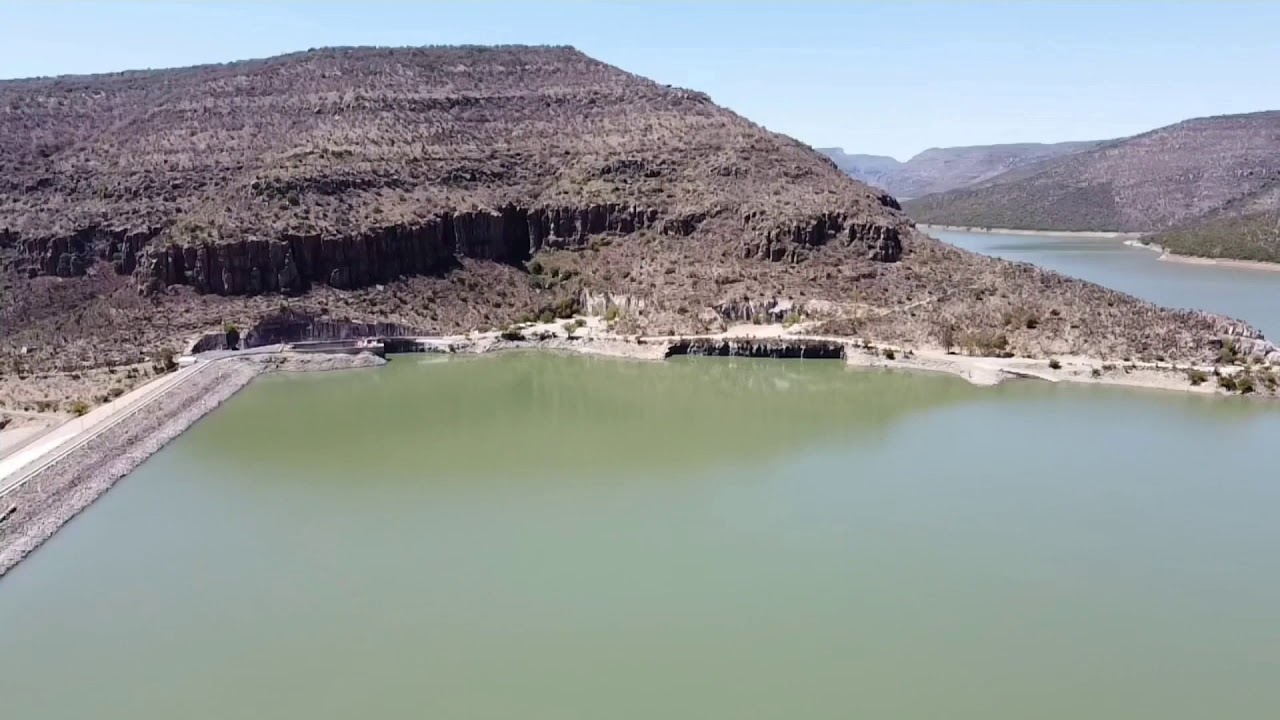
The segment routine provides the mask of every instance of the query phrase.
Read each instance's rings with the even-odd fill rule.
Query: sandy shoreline
[[[975,234],[1012,235],[1039,237],[1081,238],[1094,239],[1135,239],[1141,237],[1142,233],[1133,233],[1114,231],[1063,231],[1041,230],[1028,230],[1005,228],[984,228],[960,226],[920,224],[916,226],[925,233],[936,231],[959,232]]]
[[[1280,271],[1280,263],[1221,258],[1194,256],[1175,253],[1160,245],[1153,243],[1147,243],[1134,239],[1126,241],[1127,245],[1160,253],[1159,260],[1186,264],[1216,266],[1234,269],[1255,270],[1273,272]]]
[[[981,228],[958,226],[919,224],[918,228],[927,234],[934,231],[957,232],[976,234],[1002,235],[1075,239],[1110,239],[1123,240],[1125,245],[1150,250],[1161,254],[1158,260],[1188,264],[1217,266],[1226,268],[1275,272],[1280,271],[1280,263],[1271,262],[1195,256],[1174,253],[1157,244],[1141,242],[1142,233],[1111,232],[1103,231],[1065,231],[1025,230],[1002,228]]]
[[[576,334],[572,340],[564,335],[547,337],[561,326],[554,324],[534,325],[524,331],[535,339],[523,341],[501,340],[495,332],[440,338],[440,351],[456,353],[487,353],[508,350],[552,351],[652,361],[666,359],[670,345],[680,340],[710,340],[730,343],[771,342],[815,342],[841,346],[849,366],[951,374],[974,384],[988,386],[1015,379],[1035,379],[1043,381],[1106,385],[1207,394],[1227,394],[1211,381],[1192,385],[1188,373],[1194,370],[1213,377],[1214,367],[1182,365],[1167,362],[1111,361],[1075,356],[1054,357],[1055,368],[1048,359],[982,357],[952,354],[940,349],[906,348],[869,343],[857,338],[811,335],[798,328],[789,329],[781,325],[739,325],[719,334],[642,338],[620,337],[608,333],[597,319],[593,319],[583,334]],[[1235,368],[1222,368],[1225,373],[1236,372]]]

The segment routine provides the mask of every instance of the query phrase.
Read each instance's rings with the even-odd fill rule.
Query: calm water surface
[[[834,362],[693,360],[648,364],[565,357],[510,355],[475,359],[399,358],[382,370],[261,380],[157,455],[0,582],[0,700],[5,718],[165,719],[464,718],[1263,718],[1280,710],[1280,408],[1264,402],[1038,384],[975,389],[954,378],[852,371]]]
[[[984,234],[935,231],[932,236],[966,249],[1011,260],[1028,262],[1116,289],[1165,306],[1208,310],[1245,320],[1261,330],[1272,341],[1280,339],[1280,271],[1220,267],[1161,261],[1156,251],[1124,245],[1123,241],[1114,239],[1091,239]]]

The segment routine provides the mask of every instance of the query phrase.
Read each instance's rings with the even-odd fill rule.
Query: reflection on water
[[[1280,704],[1280,523],[1276,523],[1280,409],[1262,402],[1031,383],[977,389],[951,377],[851,371],[838,362],[689,360],[649,363],[519,354],[428,363],[406,356],[377,371],[266,378],[154,457],[0,583],[0,687],[5,717],[180,718],[454,717],[893,718],[1269,717]]]
[[[663,364],[531,354],[516,362],[503,355],[432,365],[428,375],[414,365],[418,356],[401,357],[379,372],[346,374],[336,379],[314,375],[271,377],[237,403],[243,414],[281,417],[268,447],[254,441],[262,423],[247,425],[220,415],[208,420],[200,450],[228,462],[258,467],[281,461],[298,468],[387,473],[410,463],[423,463],[444,476],[483,470],[549,473],[606,471],[619,476],[637,472],[678,472],[736,457],[742,461],[764,460],[836,437],[860,443],[881,435],[897,416],[972,397],[979,390],[956,378],[857,371],[838,361],[783,363],[746,359],[676,359]],[[342,424],[346,429],[343,444],[351,450],[338,458],[317,451],[313,424],[288,420],[297,416]]]

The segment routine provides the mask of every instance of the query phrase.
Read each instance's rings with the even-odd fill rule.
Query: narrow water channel
[[[1280,482],[1280,407],[1253,400],[1028,383],[978,389],[953,378],[850,370],[840,362],[696,359],[651,364],[536,354],[464,359],[398,358],[381,370],[260,380],[145,464],[0,583],[0,698],[4,717],[108,720],[355,717],[522,718],[1143,718],[1270,717],[1280,705]]]
[[[1168,307],[1206,310],[1245,320],[1262,331],[1273,342],[1280,341],[1280,271],[1164,261],[1153,250],[1125,245],[1122,240],[933,231],[931,235],[961,248],[1014,261],[1027,262],[1131,294],[1140,298]]]

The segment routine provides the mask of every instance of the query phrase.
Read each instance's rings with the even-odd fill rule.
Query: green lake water
[[[686,359],[659,364],[518,354],[476,358],[400,357],[378,370],[262,378],[147,462],[0,582],[0,717],[189,720],[240,718],[725,718],[1186,719],[1275,717],[1280,700],[1280,405],[1253,400],[1030,383],[978,389],[952,377],[855,371],[837,362]]]
[[[935,231],[931,235],[965,249],[1016,261],[1027,262],[1103,285],[1167,307],[1205,310],[1245,320],[1262,331],[1272,342],[1280,340],[1280,271],[1162,261],[1158,253],[1148,249],[1129,246],[1117,239],[1077,238]]]

